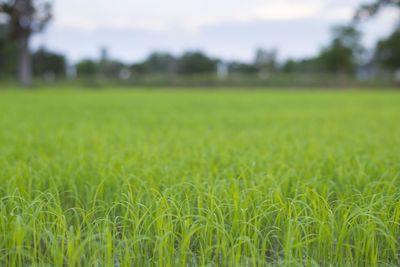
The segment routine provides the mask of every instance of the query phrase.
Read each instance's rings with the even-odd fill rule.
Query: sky
[[[177,55],[189,50],[202,50],[211,56],[229,60],[252,61],[256,48],[277,49],[279,59],[309,57],[315,55],[323,46],[328,44],[330,39],[330,29],[335,25],[350,22],[355,8],[369,0],[167,0],[53,0],[54,18],[44,33],[37,34],[32,42],[34,48],[44,45],[46,48],[66,54],[72,63],[84,58],[99,58],[101,48],[106,47],[110,57],[127,62],[136,62],[142,60],[152,51],[167,51]],[[365,34],[363,42],[370,48],[377,39],[388,35],[393,28],[398,15],[394,10],[384,10],[378,17],[361,24]]]

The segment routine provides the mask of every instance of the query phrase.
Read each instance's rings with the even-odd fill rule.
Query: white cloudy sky
[[[167,0],[54,0],[54,20],[45,33],[35,36],[34,47],[44,44],[50,49],[65,53],[73,61],[86,57],[98,57],[101,46],[107,47],[111,56],[129,62],[143,59],[152,50],[170,51],[176,55],[186,50],[200,49],[211,55],[228,59],[251,60],[255,49],[260,46],[268,49],[277,48],[280,58],[309,56],[314,54],[329,41],[329,29],[336,24],[345,23],[351,19],[353,11],[359,4],[369,0]],[[387,35],[393,27],[397,13],[391,10],[386,10],[379,17],[364,24],[365,36],[365,43],[370,46],[377,38]]]

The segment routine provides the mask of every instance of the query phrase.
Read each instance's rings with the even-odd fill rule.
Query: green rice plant
[[[0,266],[398,266],[400,261],[400,94],[395,91],[323,91],[167,90],[72,90],[0,91]]]

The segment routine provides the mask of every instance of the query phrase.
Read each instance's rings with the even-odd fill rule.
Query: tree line
[[[29,51],[29,41],[32,35],[43,30],[52,18],[51,6],[49,2],[44,0],[0,0],[0,13],[6,14],[8,21],[0,25],[0,77],[18,76],[21,86],[29,86],[31,79],[31,75],[50,81],[67,76],[71,78],[78,77],[93,79],[97,77],[111,78],[126,80],[139,75],[180,75],[217,74],[223,77],[230,75],[254,75],[266,79],[272,75],[280,73],[288,74],[329,73],[339,77],[367,77],[382,72],[389,72],[394,73],[400,71],[400,22],[390,36],[378,41],[373,51],[369,51],[369,56],[361,41],[362,34],[358,29],[360,22],[377,14],[383,7],[390,6],[400,9],[400,0],[378,0],[374,3],[361,6],[355,13],[354,19],[350,24],[333,27],[331,40],[316,56],[298,60],[289,59],[284,62],[277,61],[277,50],[258,49],[255,53],[253,62],[224,61],[220,59],[211,57],[200,51],[188,51],[179,56],[166,52],[154,52],[141,62],[129,64],[108,58],[106,51],[102,51],[102,56],[98,59],[84,59],[73,65],[68,65],[64,55],[50,51],[43,47],[35,51]]]

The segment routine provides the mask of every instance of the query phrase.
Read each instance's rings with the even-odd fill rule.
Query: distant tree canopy
[[[387,7],[393,7],[400,8],[400,0],[376,0],[375,2],[362,5],[358,10],[357,8],[355,15],[355,19],[358,20],[366,18],[369,18],[377,14],[382,8]]]
[[[181,74],[214,73],[216,72],[217,64],[218,61],[210,58],[200,52],[187,52],[180,57],[176,57],[168,53],[160,52],[153,52],[141,63],[134,64],[129,67],[119,61],[113,60],[102,60],[98,61],[87,59],[81,61],[76,64],[76,67],[78,76],[93,76],[97,74],[108,78],[115,77],[119,77],[122,70],[128,71],[128,69],[136,75],[151,74]]]
[[[180,58],[178,68],[178,73],[185,74],[208,73],[215,73],[217,68],[217,60],[214,60],[208,57],[204,54],[200,52],[187,52]]]
[[[394,71],[400,69],[400,0],[375,0],[375,2],[362,5],[355,13],[355,21],[357,22],[362,19],[369,18],[374,16],[382,9],[386,7],[393,7],[397,9],[399,13],[399,20],[392,34],[388,37],[377,42],[374,54],[372,61],[376,62],[383,67],[389,70]]]
[[[385,67],[390,70],[395,70],[400,69],[400,30],[395,30],[389,37],[378,42],[376,47],[375,54],[375,58],[379,62]]]
[[[147,73],[166,73],[170,74],[176,72],[178,67],[178,59],[171,55],[172,54],[161,52],[154,52],[149,55],[146,60],[142,63],[143,67],[143,70]]]
[[[33,74],[36,76],[42,76],[46,74],[51,74],[57,76],[65,76],[66,62],[65,58],[63,55],[48,51],[43,48],[41,48],[32,54],[32,60]]]
[[[97,68],[99,70],[99,74],[103,77],[107,78],[111,78],[118,77],[122,69],[124,69],[125,65],[122,63],[118,61],[114,60],[108,60],[104,61],[101,61],[95,69]],[[78,73],[79,75],[79,71],[78,69]]]
[[[281,69],[283,71],[281,72],[288,73],[293,73],[297,71],[297,63],[296,61],[292,59],[289,59],[285,61]]]
[[[283,73],[293,74],[294,73],[315,73],[328,72],[327,68],[322,67],[320,56],[319,57],[315,57],[302,59],[297,61],[292,59],[288,59],[288,60],[284,62],[280,69]]]
[[[361,44],[361,32],[352,26],[337,26],[332,29],[332,40],[329,45],[322,49],[318,56],[297,61],[288,59],[281,67],[281,71],[285,73],[329,73],[343,75],[353,75],[360,64],[362,54],[364,50],[363,46]]]
[[[254,60],[254,66],[260,71],[268,72],[272,72],[276,70],[277,67],[276,50],[272,50],[270,51],[263,49],[260,48],[256,50]]]
[[[76,64],[76,69],[78,76],[88,77],[92,77],[96,75],[98,73],[99,67],[97,62],[93,60],[89,59],[83,59]]]
[[[333,29],[333,39],[331,43],[328,47],[324,48],[318,58],[319,65],[326,71],[338,74],[354,74],[355,71],[360,62],[361,55],[364,50],[361,44],[361,34],[358,30],[351,26],[338,26]]]

